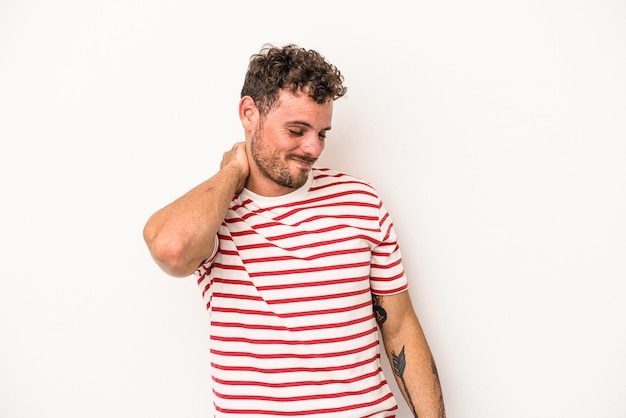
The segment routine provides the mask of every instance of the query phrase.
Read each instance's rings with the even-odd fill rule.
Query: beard
[[[294,190],[304,185],[308,179],[309,169],[299,169],[295,174],[290,170],[289,161],[291,159],[308,162],[312,164],[317,159],[306,156],[302,156],[294,154],[288,154],[283,158],[277,149],[270,148],[263,140],[263,128],[260,127],[252,134],[250,146],[252,159],[256,164],[263,176],[281,186],[289,188]]]

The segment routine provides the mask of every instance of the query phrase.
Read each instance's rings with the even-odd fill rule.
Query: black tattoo
[[[406,367],[405,347],[403,346],[399,354],[396,354],[392,349],[392,356],[393,368],[394,374],[399,377],[404,389],[407,398],[407,402],[412,411],[414,417],[418,418],[418,416],[409,391],[404,378],[404,371]]]
[[[383,324],[386,320],[387,318],[387,314],[384,308],[382,308],[381,304],[381,300],[380,296],[373,294],[372,295],[373,311],[377,322],[380,328],[382,328]]]

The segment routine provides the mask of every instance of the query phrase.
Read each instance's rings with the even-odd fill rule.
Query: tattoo
[[[392,349],[392,355],[393,369],[394,373],[398,376],[403,386],[407,398],[407,402],[412,411],[414,417],[418,418],[418,416],[409,391],[404,378],[404,371],[406,367],[405,347],[403,346],[399,354],[396,354]]]
[[[393,371],[401,383],[406,397],[407,403],[411,410],[414,418],[419,418],[405,379],[404,374],[406,367],[405,345],[401,350],[397,355],[393,350],[391,351],[392,359]],[[442,391],[439,378],[438,372],[434,358],[431,353],[431,368],[434,378],[434,394],[439,396],[438,405],[437,418],[446,418],[445,410]],[[372,294],[372,298],[373,312],[378,325],[382,329],[384,323],[387,319],[387,312],[382,306],[382,296]]]
[[[380,296],[373,294],[372,295],[373,310],[377,323],[381,329],[383,325],[387,318],[387,314],[385,310],[381,305],[382,301]]]

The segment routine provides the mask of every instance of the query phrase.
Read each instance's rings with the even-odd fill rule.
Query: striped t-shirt
[[[408,289],[392,221],[374,188],[362,180],[328,169],[314,168],[304,186],[286,195],[270,198],[257,195],[245,189],[234,198],[218,233],[216,251],[195,273],[210,315],[210,352],[215,410],[218,417],[385,417],[394,416],[397,405],[381,369],[378,331],[372,308],[372,293],[383,295],[397,293]]]

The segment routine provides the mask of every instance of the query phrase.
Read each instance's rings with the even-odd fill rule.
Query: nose
[[[303,138],[301,146],[302,151],[307,155],[314,158],[319,158],[323,150],[325,145],[324,138],[315,134],[307,135]]]

